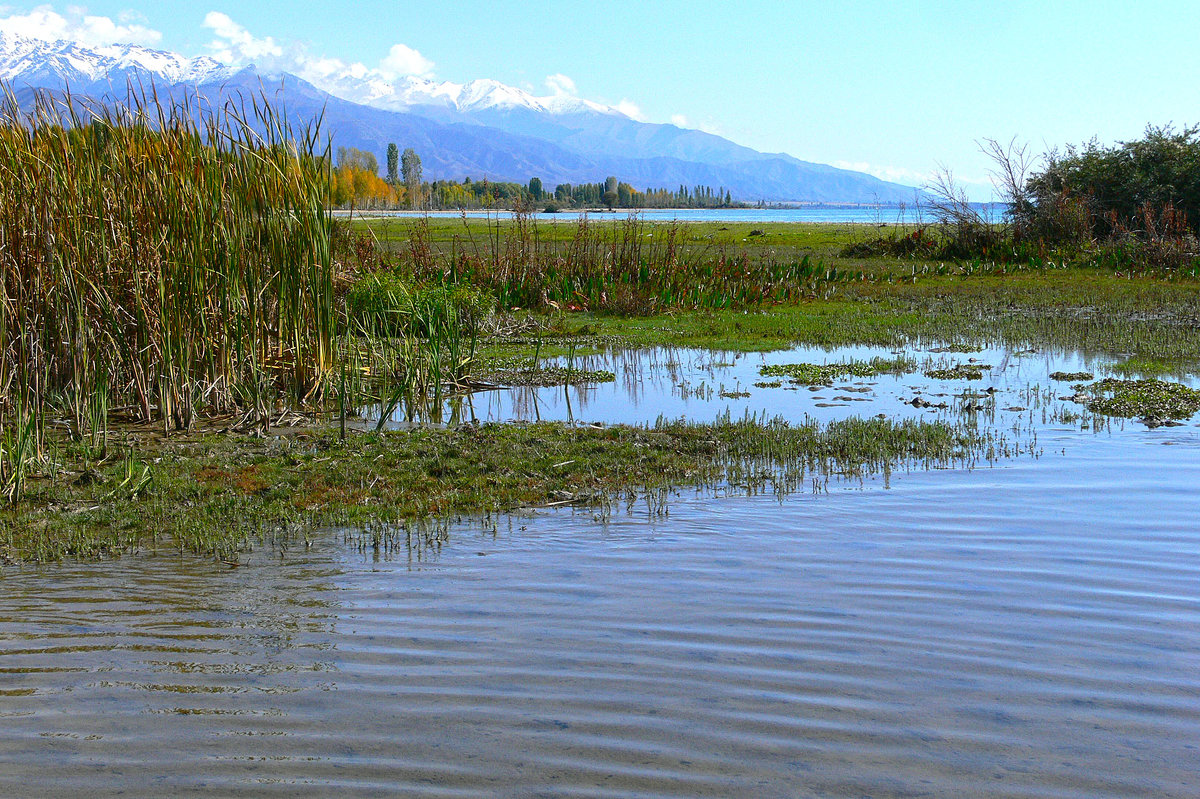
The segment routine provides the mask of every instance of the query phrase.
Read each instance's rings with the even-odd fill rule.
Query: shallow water
[[[574,369],[612,372],[616,380],[563,387],[518,387],[478,392],[447,401],[435,422],[569,421],[614,424],[653,424],[658,418],[710,422],[727,415],[736,420],[746,415],[801,421],[808,418],[826,421],[883,414],[894,419],[961,419],[966,403],[975,408],[979,423],[1007,430],[1015,425],[1025,430],[1059,426],[1064,411],[1086,416],[1085,407],[1063,398],[1073,393],[1072,382],[1050,379],[1053,372],[1092,372],[1100,379],[1113,362],[1113,358],[1081,353],[986,348],[970,352],[950,352],[933,345],[895,349],[861,346],[832,350],[809,346],[764,353],[719,352],[660,348],[617,350],[570,360]],[[799,363],[827,364],[899,357],[910,359],[917,367],[909,373],[835,378],[829,386],[794,385],[786,378],[760,375],[764,366]],[[925,371],[973,362],[988,366],[978,380],[927,378]],[[396,410],[388,424],[397,428],[409,423],[403,409]],[[546,365],[567,366],[568,358],[546,359]],[[780,381],[779,387],[757,387],[758,382]],[[911,402],[918,397],[929,405],[915,406]],[[1183,380],[1191,386],[1200,381]]]
[[[668,516],[651,516],[639,504],[601,521],[582,511],[548,511],[458,523],[389,554],[359,551],[334,530],[315,536],[312,549],[254,552],[240,568],[174,555],[4,571],[0,581],[0,796],[133,795],[699,796],[1194,797],[1200,792],[1200,433],[1195,425],[1147,430],[1135,423],[1088,431],[1039,418],[1039,453],[972,470],[913,472],[786,498],[684,492],[670,500]],[[1070,365],[1070,358],[1030,356],[1027,376]]]

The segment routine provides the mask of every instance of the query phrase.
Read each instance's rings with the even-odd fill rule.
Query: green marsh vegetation
[[[1200,127],[1173,128],[1148,126],[1142,139],[1105,146],[1095,141],[1034,156],[1026,145],[986,140],[981,147],[996,165],[993,174],[1010,209],[1003,221],[985,218],[967,202],[966,195],[947,172],[939,176],[931,187],[933,223],[854,242],[842,251],[847,256],[884,254],[916,259],[953,260],[984,269],[990,263],[1035,267],[1100,266],[1119,272],[1165,277],[1200,276]]]
[[[122,456],[109,446],[114,429],[157,427],[165,435],[214,426],[263,433],[296,412],[342,411],[373,402],[416,403],[465,375],[471,363],[481,315],[491,314],[492,302],[468,288],[410,287],[375,275],[375,284],[337,273],[334,250],[340,243],[330,210],[330,170],[318,120],[299,130],[261,97],[202,109],[188,100],[167,102],[131,90],[126,104],[94,107],[72,99],[41,95],[26,109],[8,92],[0,103],[0,451],[0,488],[7,503],[19,503],[31,479],[91,479],[94,464]],[[153,488],[152,471],[118,482],[136,494]]]
[[[194,552],[235,562],[239,553],[258,546],[303,546],[319,526],[359,527],[499,512],[522,507],[584,506],[602,514],[615,506],[649,502],[661,511],[663,498],[673,487],[692,485],[751,492],[821,490],[830,479],[859,478],[896,469],[964,466],[1025,452],[1023,443],[966,423],[895,421],[880,419],[793,423],[763,418],[724,419],[708,425],[665,420],[643,427],[571,426],[557,423],[476,425],[364,433],[341,438],[336,429],[293,430],[263,438],[228,433],[144,439],[138,452],[153,468],[153,485],[135,494],[123,482],[127,465],[115,459],[97,465],[92,480],[35,481],[20,505],[0,508],[0,560],[54,560],[66,557],[93,558],[124,552]]]
[[[229,105],[212,114],[198,115],[186,104],[164,105],[138,94],[123,108],[90,108],[42,97],[25,113],[10,92],[0,104],[0,419],[0,482],[9,501],[19,499],[29,467],[48,457],[50,428],[103,447],[110,419],[128,419],[176,430],[190,428],[203,413],[238,413],[251,422],[270,418],[281,395],[299,403],[321,394],[334,359],[336,313],[333,300],[324,168],[311,154],[318,136],[315,127],[295,132],[266,104]]]
[[[1198,285],[1187,268],[1135,270],[1102,257],[1002,259],[993,250],[957,258],[918,249],[902,253],[860,247],[881,228],[778,224],[649,224],[639,219],[545,224],[522,212],[508,219],[335,220],[331,214],[329,160],[316,127],[295,131],[261,101],[202,115],[152,101],[86,115],[45,102],[26,114],[10,98],[0,118],[0,267],[3,271],[0,352],[0,555],[9,560],[91,557],[128,550],[186,550],[232,559],[246,546],[302,541],[316,525],[365,525],[558,504],[610,505],[688,484],[791,491],[813,478],[882,472],[904,463],[966,463],[1013,454],[1025,447],[980,430],[974,418],[958,424],[872,420],[793,424],[759,418],[695,425],[663,420],[651,426],[594,428],[559,424],[459,426],[387,432],[372,423],[346,424],[359,411],[416,419],[452,394],[495,385],[563,385],[613,380],[612,373],[582,369],[578,359],[613,346],[688,346],[747,351],[807,344],[831,348],[863,344],[969,353],[989,343],[1024,349],[1081,349],[1120,358],[1130,372],[1188,375],[1200,365]],[[796,364],[754,387],[913,371],[918,364],[903,355],[886,361]],[[1106,414],[1120,387],[1107,386],[1084,404]],[[1184,408],[1177,390],[1142,386],[1140,395],[1168,392],[1172,408]]]

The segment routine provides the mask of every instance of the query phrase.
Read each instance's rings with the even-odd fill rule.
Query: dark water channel
[[[1055,417],[1056,401],[1046,407],[1008,413],[1036,429],[1039,453],[969,470],[921,471],[784,498],[681,493],[661,518],[634,509],[599,521],[586,511],[541,511],[436,530],[385,557],[347,545],[340,530],[318,535],[312,549],[253,553],[239,568],[174,555],[4,571],[0,586],[0,795],[481,796],[1200,797],[1200,431],[1195,424],[1149,430],[1135,423],[1086,430]],[[912,393],[877,381],[881,413]],[[1022,380],[1071,363],[1043,358]]]

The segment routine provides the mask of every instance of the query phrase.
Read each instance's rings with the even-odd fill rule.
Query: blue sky
[[[547,77],[566,76],[579,96],[623,107],[647,120],[702,128],[762,150],[786,152],[803,159],[852,167],[917,186],[941,165],[947,167],[979,197],[986,193],[988,162],[977,152],[977,140],[1021,138],[1038,150],[1097,137],[1107,142],[1137,137],[1150,124],[1200,122],[1200,3],[1012,2],[817,3],[746,0],[738,2],[474,2],[259,2],[108,0],[78,4],[9,3],[0,5],[0,18],[18,17],[17,24],[99,41],[132,40],[191,56],[213,53],[236,60],[336,59],[328,64],[413,72],[458,82],[487,77],[547,95]]]

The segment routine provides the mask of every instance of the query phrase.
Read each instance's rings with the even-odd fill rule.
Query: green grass
[[[726,484],[755,492],[769,486],[783,493],[837,476],[864,476],[908,463],[927,466],[970,463],[1013,452],[1004,440],[968,426],[878,419],[799,424],[753,419],[702,424],[666,422],[648,427],[575,427],[558,423],[474,426],[351,435],[341,441],[335,432],[303,431],[266,440],[224,434],[140,442],[136,454],[95,462],[80,447],[61,453],[58,473],[33,479],[22,505],[0,508],[0,558],[10,561],[101,557],[123,552],[168,551],[192,552],[232,560],[248,548],[262,545],[287,546],[303,542],[316,526],[357,526],[500,512],[523,506],[588,505],[604,510],[619,501],[651,498],[674,486]]]

